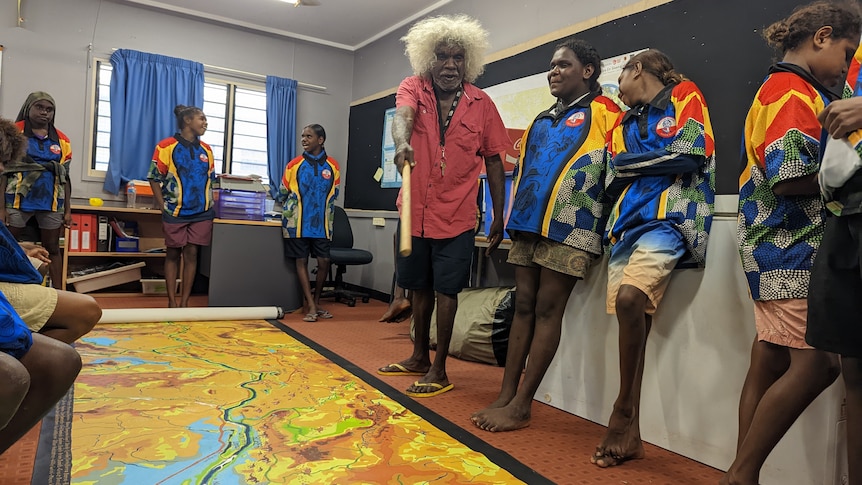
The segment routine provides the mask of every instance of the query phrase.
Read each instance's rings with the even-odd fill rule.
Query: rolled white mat
[[[280,307],[273,306],[265,307],[205,307],[183,308],[139,308],[117,309],[103,309],[101,318],[98,323],[125,323],[158,322],[172,321],[177,322],[204,321],[280,319],[285,315]]]

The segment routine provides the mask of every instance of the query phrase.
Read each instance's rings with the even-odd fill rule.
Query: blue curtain
[[[268,173],[270,181],[270,193],[273,199],[277,199],[281,180],[287,163],[296,155],[296,95],[297,81],[273,76],[267,76],[266,81],[267,109],[267,133]]]
[[[155,146],[161,140],[177,132],[176,120],[173,110],[179,104],[203,107],[204,69],[202,64],[181,59],[124,49],[114,51],[110,59],[113,69],[110,85],[111,128],[109,162],[103,190],[116,195],[123,184],[134,179],[145,179]]]

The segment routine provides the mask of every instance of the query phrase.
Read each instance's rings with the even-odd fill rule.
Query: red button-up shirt
[[[410,143],[414,150],[415,165],[411,173],[412,199],[412,236],[436,239],[452,238],[476,227],[478,180],[486,157],[501,154],[511,142],[494,103],[482,90],[466,82],[463,86],[464,91],[445,134],[445,168],[441,167],[443,152],[440,142],[439,114],[431,80],[416,75],[403,80],[396,93],[396,107],[409,106],[415,111],[414,124]],[[396,205],[401,209],[401,192]]]

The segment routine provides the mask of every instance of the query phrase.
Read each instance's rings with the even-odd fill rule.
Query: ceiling
[[[291,3],[275,0],[113,0],[120,3],[136,5],[194,18],[204,21],[246,29],[320,44],[351,51],[358,49],[420,17],[424,16],[452,0],[306,0],[310,5],[295,6]]]

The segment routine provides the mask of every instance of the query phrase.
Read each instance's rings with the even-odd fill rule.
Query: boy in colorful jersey
[[[81,368],[81,358],[72,347],[56,339],[39,334],[33,334],[3,294],[0,292],[0,380],[3,384],[0,388],[0,455],[37,423],[65,395]],[[21,247],[16,244],[2,222],[0,222],[0,268],[5,272],[21,272],[39,277]],[[13,123],[0,118],[0,174],[7,163],[15,162],[24,156],[28,140]]]
[[[72,152],[69,138],[54,126],[56,104],[51,96],[44,92],[34,92],[28,96],[17,117],[17,126],[28,138],[27,156],[9,165],[4,174],[0,176],[0,193],[5,193],[5,203],[0,209],[0,220],[6,224],[16,239],[20,239],[28,220],[35,217],[40,230],[40,241],[49,254],[49,270],[52,286],[59,288],[62,281],[62,260],[59,247],[59,239],[62,231],[71,224],[71,187],[68,172]]]
[[[608,171],[607,193],[611,200],[616,200],[607,225],[606,237],[610,243],[607,304],[608,313],[616,313],[619,324],[620,388],[609,422],[607,434],[590,461],[601,467],[613,466],[630,459],[640,458],[644,455],[639,426],[639,409],[645,347],[654,314],[666,290],[672,271],[683,265],[704,267],[714,202],[714,139],[707,109],[703,96],[695,84],[676,72],[667,56],[651,48],[636,55],[625,65],[619,78],[619,99],[632,108],[620,117],[610,136],[607,149]]]
[[[215,178],[214,159],[211,147],[199,139],[207,130],[207,118],[200,108],[190,106],[178,105],[174,110],[179,131],[173,136],[160,141],[155,148],[148,178],[158,207],[162,208],[162,220],[166,246],[165,277],[169,307],[177,307],[176,296],[176,279],[181,258],[183,263],[180,307],[187,307],[197,269],[197,254],[200,246],[207,246],[211,243],[214,214],[212,184]]]
[[[445,368],[457,307],[457,295],[468,283],[475,238],[478,180],[483,162],[486,169],[495,215],[489,234],[489,253],[502,241],[504,193],[504,171],[500,155],[511,142],[494,103],[483,91],[471,84],[482,72],[488,34],[475,19],[460,15],[435,17],[423,20],[414,25],[403,39],[415,75],[402,80],[396,95],[396,112],[392,128],[396,149],[394,162],[400,173],[405,163],[412,167],[412,206],[399,208],[411,212],[412,255],[396,259],[398,285],[411,293],[415,330],[414,348],[411,357],[377,370],[382,375],[421,375],[407,390],[407,394],[414,397],[431,397],[452,389]],[[437,310],[437,347],[433,365],[430,359],[430,321],[436,300]]]
[[[529,424],[533,397],[553,358],[560,341],[563,314],[569,297],[577,281],[585,278],[592,262],[601,255],[606,212],[603,204],[605,167],[603,156],[607,136],[619,116],[620,109],[613,101],[601,95],[601,87],[597,81],[601,71],[601,58],[595,49],[585,41],[571,39],[557,46],[550,62],[548,77],[551,94],[557,97],[557,104],[538,115],[522,136],[520,160],[516,168],[514,203],[506,227],[514,242],[507,261],[515,265],[516,296],[515,313],[509,337],[505,371],[500,395],[489,407],[474,414],[471,419],[478,428],[493,432],[519,429]],[[528,354],[529,359],[523,384],[518,387]]]
[[[808,320],[806,342],[816,348],[839,354],[845,390],[845,399],[849,485],[862,484],[862,327],[859,323],[859,316],[862,312],[862,174],[859,170],[862,159],[862,53],[862,46],[856,52],[847,79],[853,98],[832,102],[818,115],[823,127],[834,140],[829,142],[822,162],[820,182],[821,192],[827,200],[826,205],[832,216],[827,217],[823,238],[812,268],[808,299]],[[849,158],[850,167],[839,171],[843,176],[830,179],[824,176],[832,169],[831,143],[846,144],[854,152],[856,159]]]
[[[321,308],[319,301],[329,270],[334,208],[340,182],[340,168],[338,162],[327,154],[324,147],[326,136],[324,128],[317,123],[303,127],[301,135],[303,154],[290,161],[285,168],[280,190],[280,194],[283,201],[283,218],[284,256],[295,261],[298,277],[305,302],[306,314],[303,321],[314,322],[321,318],[332,318],[332,314]],[[311,292],[309,275],[307,266],[310,254],[317,258],[317,275],[314,294]]]

